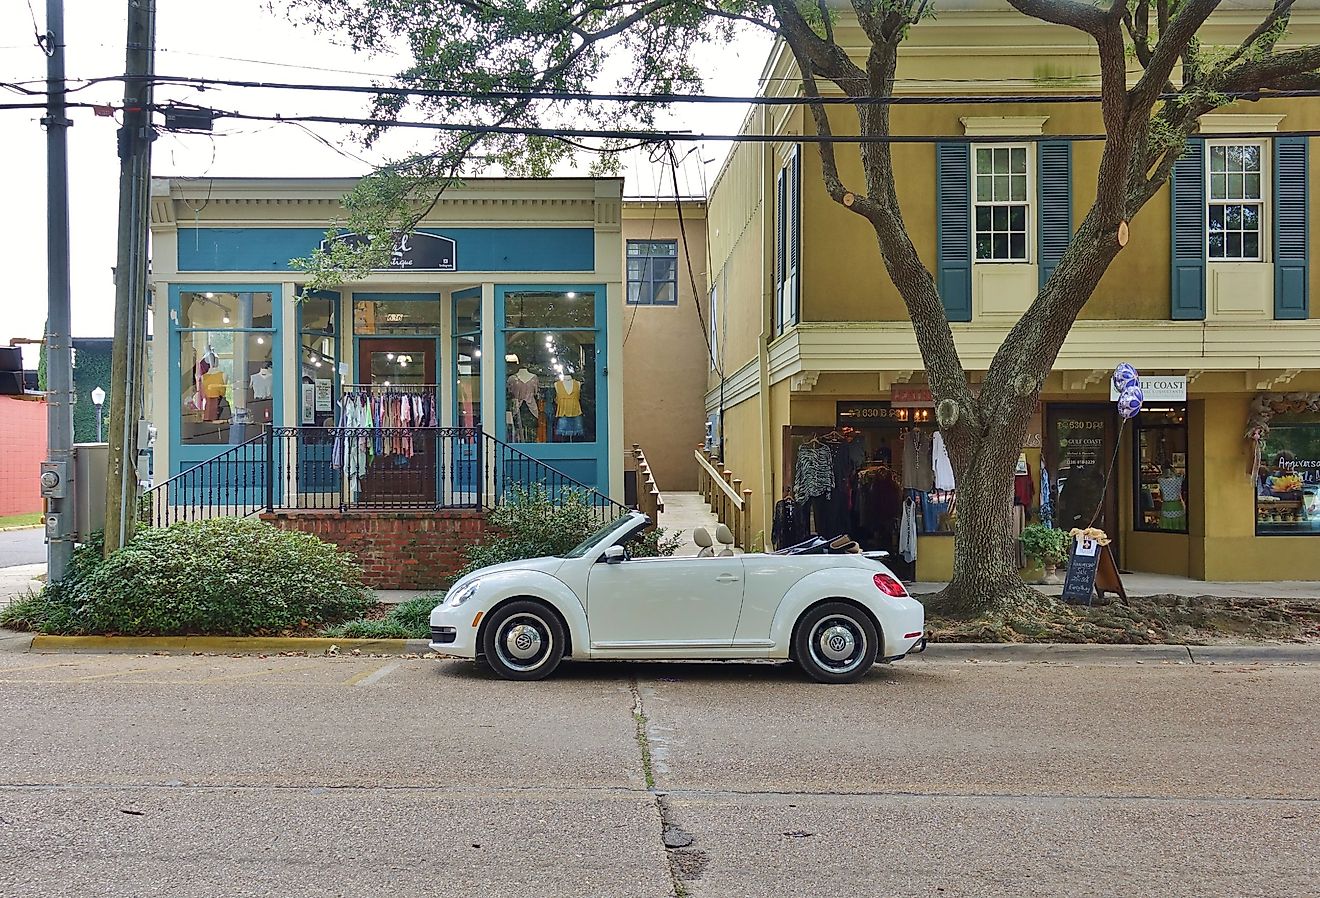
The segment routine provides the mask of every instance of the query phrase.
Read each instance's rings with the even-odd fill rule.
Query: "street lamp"
[[[96,411],[97,439],[98,443],[103,441],[102,434],[102,406],[106,397],[106,393],[101,387],[97,386],[91,392],[91,399]]]

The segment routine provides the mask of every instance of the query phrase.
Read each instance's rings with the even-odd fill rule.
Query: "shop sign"
[[[451,272],[456,271],[456,242],[451,238],[420,232],[413,232],[396,237],[389,265],[381,270],[429,271]],[[368,242],[370,237],[362,234],[348,233],[334,236],[333,242],[339,242],[352,247],[358,247]],[[328,252],[330,242],[323,240],[320,248]]]
[[[317,379],[315,382],[315,411],[320,412],[327,412],[333,409],[332,399],[333,393],[332,387],[334,382],[329,379]]]
[[[892,422],[922,422],[931,420],[931,412],[928,407],[921,409],[892,406],[890,402],[837,402],[838,425],[860,426],[868,423],[877,424]]]
[[[1142,375],[1140,379],[1140,386],[1143,393],[1145,402],[1185,402],[1187,393],[1187,375]],[[1120,397],[1111,380],[1110,389],[1110,398],[1113,402]]]
[[[891,391],[891,405],[896,408],[917,408],[933,406],[933,398],[930,388],[925,386],[892,386]]]
[[[1090,602],[1094,590],[1101,546],[1092,539],[1081,538],[1073,541],[1073,549],[1069,557],[1062,594],[1063,600],[1076,602],[1085,601]]]

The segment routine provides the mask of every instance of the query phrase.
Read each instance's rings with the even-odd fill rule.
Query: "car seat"
[[[705,528],[699,527],[693,529],[692,535],[694,543],[700,548],[697,557],[710,557],[715,555],[714,542],[710,534]]]
[[[734,542],[734,538],[728,527],[722,523],[716,526],[715,539],[720,545],[720,549],[713,553],[722,557],[735,555],[733,548]]]

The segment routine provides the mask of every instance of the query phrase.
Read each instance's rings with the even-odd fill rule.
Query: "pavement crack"
[[[706,853],[694,846],[695,838],[680,825],[663,792],[656,787],[649,729],[650,724],[636,676],[629,680],[629,688],[633,698],[633,713],[636,726],[635,737],[640,751],[642,767],[647,789],[653,798],[659,824],[659,834],[665,854],[674,898],[690,898],[689,882],[700,877],[709,862]]]

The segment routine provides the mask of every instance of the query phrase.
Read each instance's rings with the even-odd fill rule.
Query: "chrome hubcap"
[[[502,623],[495,639],[495,650],[501,662],[510,669],[526,672],[537,668],[545,662],[552,649],[551,631],[545,620],[534,614],[523,613],[514,615]]]
[[[519,624],[508,629],[505,639],[506,649],[513,658],[524,661],[534,657],[538,653],[543,641],[541,634],[533,626],[526,624]]]
[[[857,668],[861,664],[866,652],[865,632],[857,621],[848,616],[834,615],[817,622],[809,643],[812,659],[818,666],[835,674],[846,674]]]
[[[852,633],[845,627],[841,625],[833,625],[822,631],[819,639],[820,649],[823,655],[830,660],[836,662],[844,661],[851,655],[855,647],[856,640]]]

